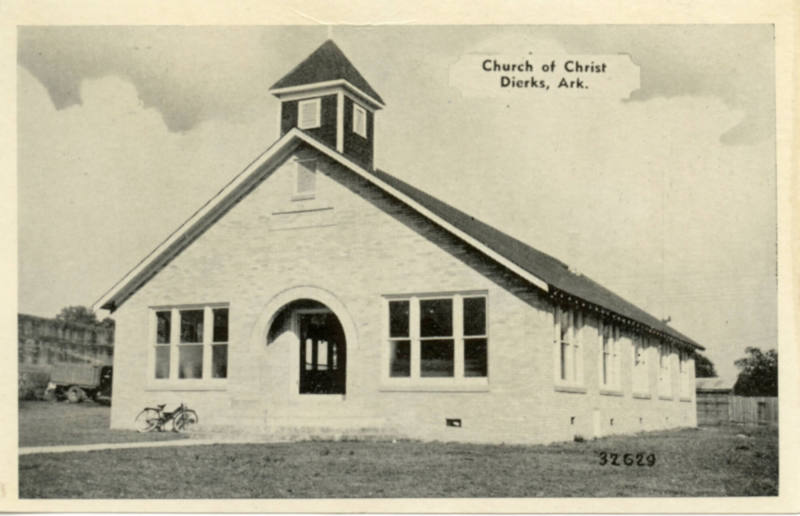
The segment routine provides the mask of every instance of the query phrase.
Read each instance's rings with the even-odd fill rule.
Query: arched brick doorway
[[[297,336],[298,348],[294,354],[299,361],[299,394],[346,394],[346,377],[347,349],[345,333],[341,323],[335,313],[323,303],[310,299],[299,299],[286,304],[279,310],[270,327],[267,338],[267,345],[279,334],[290,330]]]

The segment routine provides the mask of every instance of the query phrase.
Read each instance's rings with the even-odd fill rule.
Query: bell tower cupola
[[[385,106],[380,96],[368,83],[332,40],[328,40],[318,48],[270,88],[270,92],[280,100],[280,136],[296,127],[369,170],[373,168],[375,113]]]

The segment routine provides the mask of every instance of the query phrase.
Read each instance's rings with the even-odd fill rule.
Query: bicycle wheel
[[[158,411],[152,408],[146,408],[137,415],[135,422],[135,427],[138,432],[143,433],[152,431],[157,427],[160,420],[160,416]]]
[[[175,431],[180,432],[185,432],[191,430],[193,426],[198,423],[199,419],[195,411],[190,409],[185,410],[175,418],[174,425]]]

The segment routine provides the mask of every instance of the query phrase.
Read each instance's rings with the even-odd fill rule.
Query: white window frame
[[[598,341],[599,349],[598,374],[600,387],[601,391],[616,393],[621,392],[621,332],[619,326],[607,321],[601,320],[599,324]],[[604,349],[605,334],[606,328],[609,328],[608,351]],[[608,354],[608,361],[604,360]],[[604,364],[605,366],[605,376],[604,373]]]
[[[582,343],[585,324],[584,314],[581,310],[559,306],[554,306],[554,375],[556,387],[571,387],[580,388],[584,387],[583,358],[583,348]],[[569,327],[565,335],[565,340],[562,340],[561,323],[565,312]]]
[[[461,291],[440,293],[401,295],[385,295],[382,314],[383,326],[383,345],[381,373],[381,391],[417,391],[421,392],[440,391],[488,391],[490,371],[489,295],[484,291]],[[420,336],[420,301],[434,299],[451,299],[453,312],[453,333],[451,338],[454,342],[453,358],[454,372],[453,377],[421,377],[421,342],[427,339]],[[487,343],[487,375],[483,377],[472,377],[464,376],[464,363],[465,340],[472,338],[485,338]],[[463,299],[479,297],[485,299],[485,335],[475,335],[464,336],[463,325]],[[390,377],[390,341],[410,340],[410,377]],[[409,338],[390,337],[389,305],[390,301],[409,301]]]
[[[355,103],[353,103],[352,122],[352,131],[362,137],[367,139],[367,110]],[[357,113],[359,113],[362,115],[361,119],[363,122],[362,126],[357,125]]]
[[[639,332],[633,335],[632,352],[632,391],[634,395],[646,396],[650,397],[650,385],[649,362],[648,356],[649,344],[647,337]]]
[[[691,354],[686,350],[680,348],[678,352],[679,368],[679,380],[680,398],[683,400],[691,400],[692,393],[691,370]]]
[[[321,98],[317,97],[318,98],[308,99],[298,101],[297,114],[298,119],[297,123],[298,129],[313,129],[321,127]],[[304,107],[308,105],[313,105],[315,111],[314,120],[309,124],[304,124],[304,119],[303,117]]]
[[[225,389],[230,373],[230,345],[231,341],[230,308],[227,303],[211,303],[207,304],[189,304],[162,306],[153,306],[149,308],[149,318],[147,374],[147,389],[152,390],[216,390]],[[203,336],[201,343],[180,343],[180,312],[191,310],[203,310]],[[202,346],[202,372],[200,378],[179,378],[180,350],[181,346]],[[213,309],[228,308],[228,341],[213,342]],[[228,350],[226,378],[214,378],[212,369],[213,349],[215,345],[226,345]],[[169,374],[167,378],[156,378],[156,347],[169,345]],[[158,344],[157,312],[170,312],[170,328],[169,343]]]
[[[670,343],[661,342],[658,347],[659,355],[659,366],[658,385],[659,397],[666,399],[672,399],[673,395],[672,390],[672,375],[671,358],[672,352]]]

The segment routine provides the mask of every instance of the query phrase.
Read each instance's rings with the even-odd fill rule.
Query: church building
[[[269,89],[280,103],[280,137],[217,194],[202,207],[104,295],[94,306],[112,311],[116,322],[111,428],[132,428],[135,416],[146,405],[184,402],[197,411],[202,429],[233,430],[294,438],[373,435],[451,441],[539,443],[696,425],[694,353],[703,348],[687,336],[552,257],[480,221],[373,165],[375,125],[386,103],[332,41],[326,42]]]

